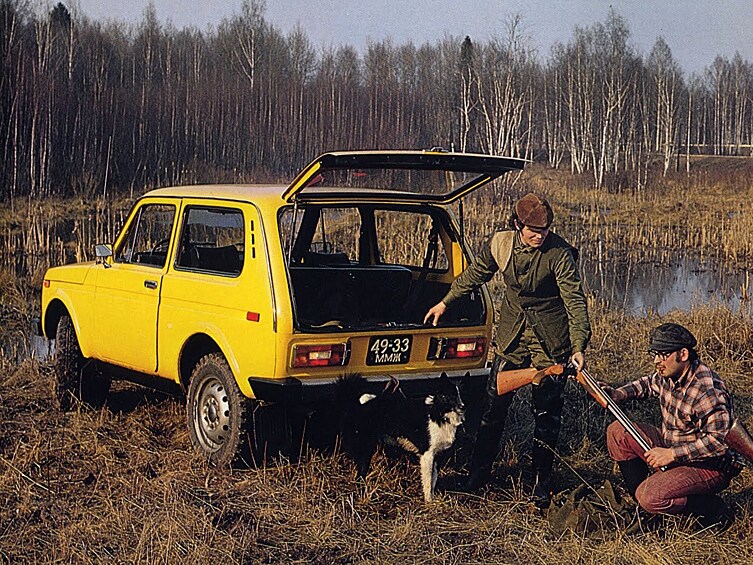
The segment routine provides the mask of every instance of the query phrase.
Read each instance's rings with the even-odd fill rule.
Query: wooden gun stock
[[[746,461],[753,465],[753,438],[740,420],[734,418],[732,425],[725,438],[725,443],[746,459]]]
[[[561,364],[556,364],[541,370],[538,370],[533,367],[529,368],[505,371],[498,371],[496,380],[498,396],[511,392],[528,384],[539,384],[544,377],[549,376],[560,375],[564,373],[564,368]]]

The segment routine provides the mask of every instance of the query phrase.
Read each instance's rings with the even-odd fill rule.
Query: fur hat
[[[691,349],[695,348],[697,341],[690,331],[678,324],[672,323],[665,323],[655,328],[650,332],[649,341],[649,351],[666,352],[675,351],[684,348]]]
[[[549,203],[544,199],[532,193],[528,193],[517,201],[515,208],[517,218],[523,225],[536,228],[548,228],[551,224],[553,220],[553,212]]]

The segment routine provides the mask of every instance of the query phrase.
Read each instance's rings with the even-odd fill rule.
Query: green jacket
[[[538,249],[524,244],[517,232],[498,232],[484,245],[475,261],[455,280],[443,301],[448,306],[459,297],[470,292],[491,279],[502,264],[504,281],[506,286],[499,310],[499,324],[497,338],[497,345],[500,352],[504,351],[521,332],[526,324],[531,328],[550,357],[558,360],[575,352],[584,352],[591,335],[586,299],[583,292],[577,266],[578,251],[554,232],[550,232],[542,246]]]

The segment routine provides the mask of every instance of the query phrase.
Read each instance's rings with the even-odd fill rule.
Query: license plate
[[[412,341],[412,336],[391,336],[387,337],[374,337],[370,338],[366,362],[368,366],[379,365],[402,364],[409,362]]]

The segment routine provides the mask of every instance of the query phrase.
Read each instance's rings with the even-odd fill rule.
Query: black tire
[[[230,465],[240,457],[246,434],[246,426],[250,402],[241,392],[227,363],[221,353],[213,353],[202,357],[193,369],[187,395],[187,420],[190,440],[194,447],[206,457],[212,466],[221,466]]]
[[[55,392],[60,409],[66,411],[75,408],[77,404],[82,403],[94,408],[98,408],[104,405],[110,388],[111,380],[107,375],[100,374],[93,360],[84,358],[81,352],[72,320],[69,315],[65,315],[60,318],[56,331],[53,363],[56,380]]]

